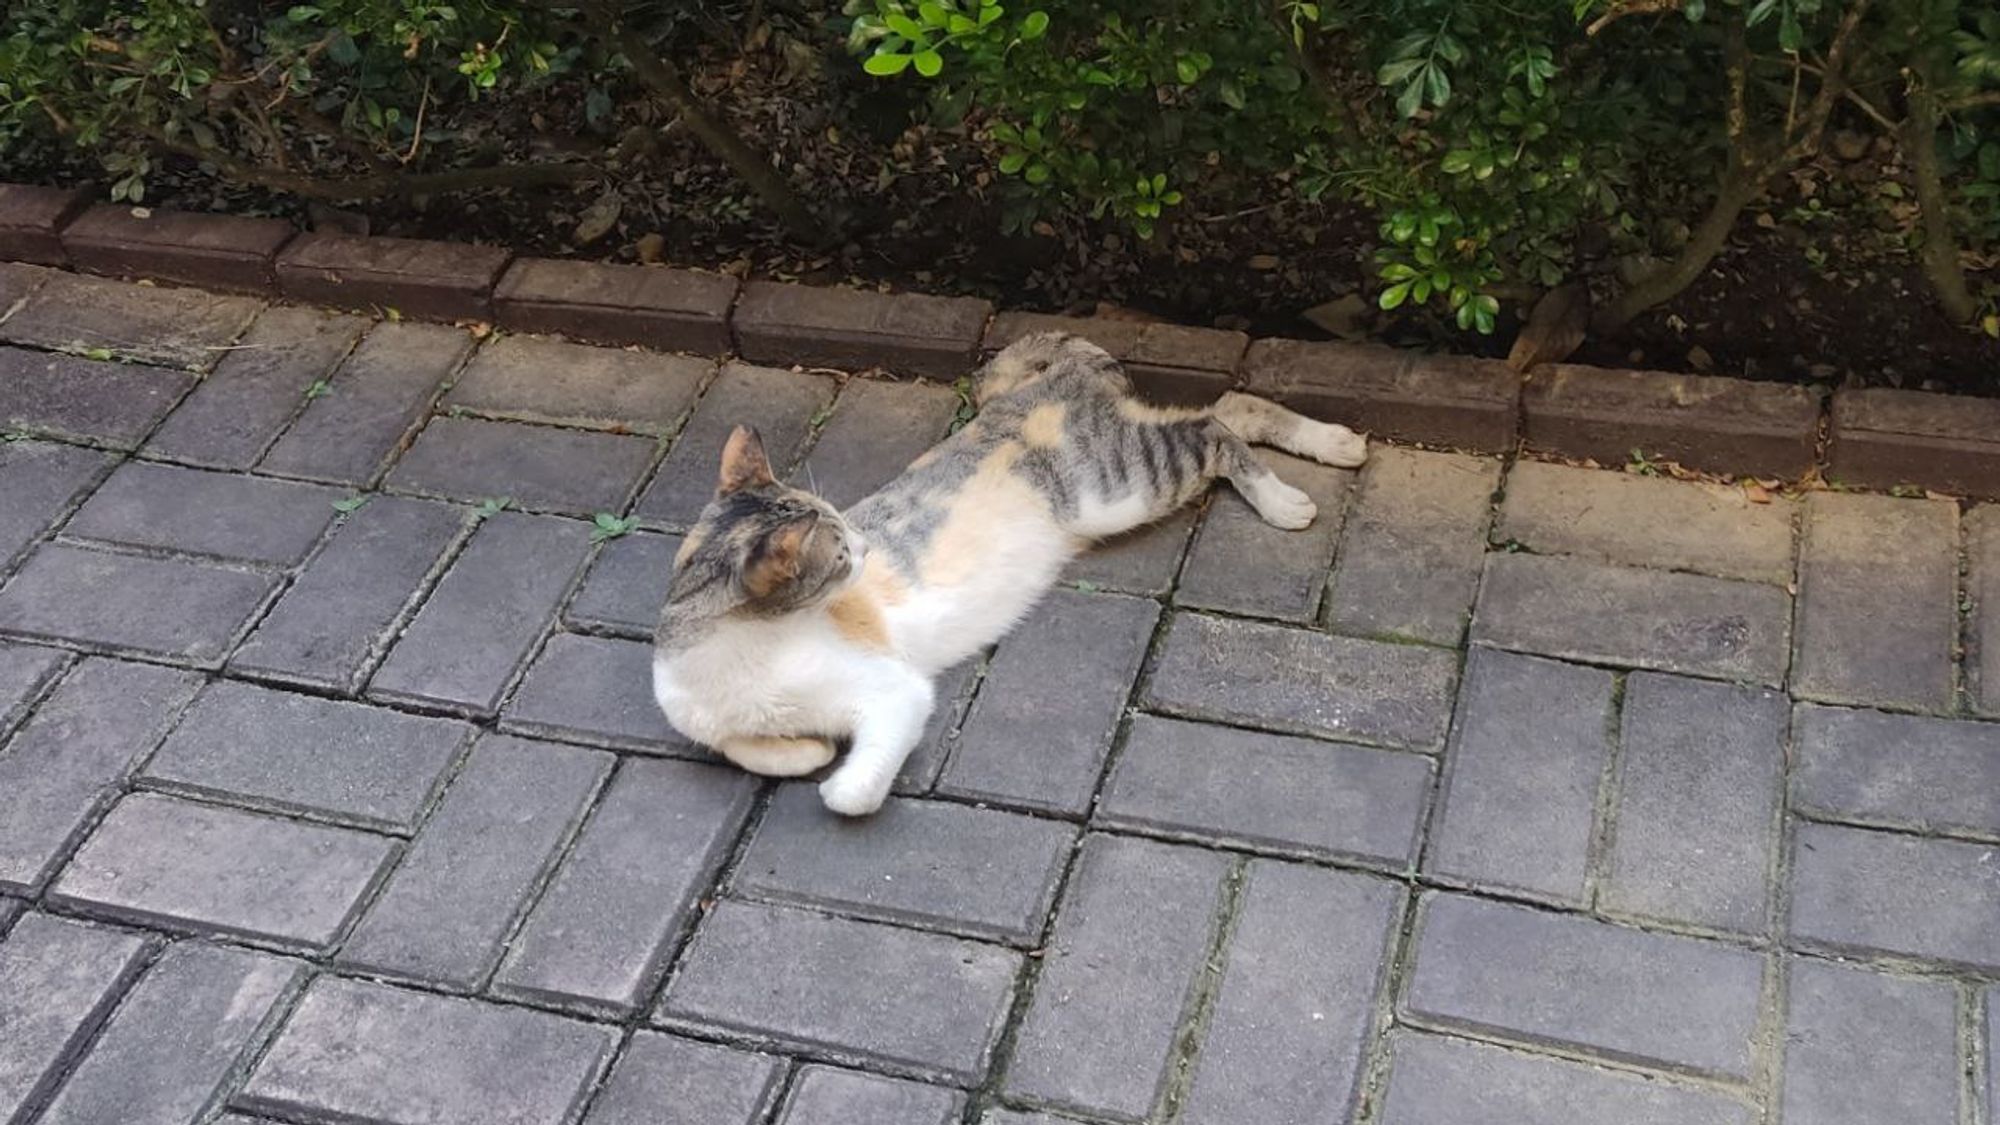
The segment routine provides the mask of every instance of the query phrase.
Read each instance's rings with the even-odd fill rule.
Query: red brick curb
[[[755,363],[862,368],[949,381],[969,373],[979,359],[1027,331],[1051,327],[1087,335],[1122,360],[1145,395],[1167,403],[1203,404],[1233,386],[1269,396],[1309,415],[1354,426],[1381,438],[1493,453],[1517,448],[1618,464],[1640,453],[1709,472],[1792,478],[1817,468],[1840,482],[1881,487],[1911,486],[2000,499],[2000,402],[1882,389],[1835,395],[1826,463],[1817,458],[1824,393],[1815,389],[1724,378],[1557,365],[1523,380],[1497,361],[1416,353],[1369,345],[1259,339],[1222,329],[1000,312],[984,300],[754,282],[690,270],[514,257],[501,248],[388,238],[295,233],[282,221],[87,206],[88,191],[0,184],[0,259],[258,293],[351,308],[382,307],[419,320],[491,320],[511,330],[560,334],[594,342],[716,355],[734,351]]]

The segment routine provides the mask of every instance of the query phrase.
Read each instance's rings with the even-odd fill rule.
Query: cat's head
[[[714,610],[742,609],[761,614],[780,614],[818,603],[845,587],[861,572],[866,544],[832,505],[812,493],[777,482],[756,429],[739,425],[725,443],[715,494],[686,538],[677,559],[668,605],[697,601]]]
[[[1060,331],[1038,331],[1023,335],[996,353],[975,379],[975,395],[979,405],[1042,378],[1051,371],[1065,366],[1116,367],[1118,362],[1105,349],[1080,336]]]

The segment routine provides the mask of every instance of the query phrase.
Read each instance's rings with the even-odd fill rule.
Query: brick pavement
[[[946,677],[932,729],[878,818],[837,823],[802,786],[762,783],[707,762],[666,728],[647,699],[645,637],[726,424],[754,417],[789,464],[844,499],[862,494],[950,424],[949,390],[400,324],[0,266],[0,289],[30,294],[0,324],[0,1115],[0,1123],[388,1125],[1334,1125],[1987,1125],[2000,1119],[2000,727],[1976,718],[2000,712],[2000,508],[1829,491],[1757,505],[1733,489],[1537,462],[1385,447],[1358,473],[1291,467],[1324,514],[1311,533],[1271,536],[1229,496],[1080,562],[1067,588],[986,657]],[[644,527],[593,542],[600,512]]]

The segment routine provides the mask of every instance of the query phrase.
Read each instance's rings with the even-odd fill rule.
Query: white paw
[[[1299,434],[1301,453],[1327,465],[1346,468],[1358,467],[1365,462],[1367,454],[1366,437],[1340,425],[1308,420],[1301,423]]]
[[[1252,489],[1248,499],[1258,514],[1266,523],[1284,530],[1299,530],[1308,527],[1316,517],[1317,511],[1314,501],[1305,493],[1271,474],[1260,479]]]
[[[890,780],[880,780],[841,769],[820,783],[819,790],[824,805],[833,812],[850,817],[866,816],[877,811],[887,797],[890,787]]]

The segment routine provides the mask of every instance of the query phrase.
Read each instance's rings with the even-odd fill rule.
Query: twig
[[[1628,0],[1623,3],[1617,4],[1586,27],[1586,35],[1593,38],[1614,22],[1630,16],[1682,10],[1682,0]]]
[[[1954,111],[1991,106],[2000,106],[2000,91],[1986,91],[1953,99],[1942,107],[1948,111]]]
[[[412,140],[409,149],[399,160],[402,165],[407,166],[416,156],[422,139],[425,116],[432,85],[432,78],[427,75],[414,123]]]

